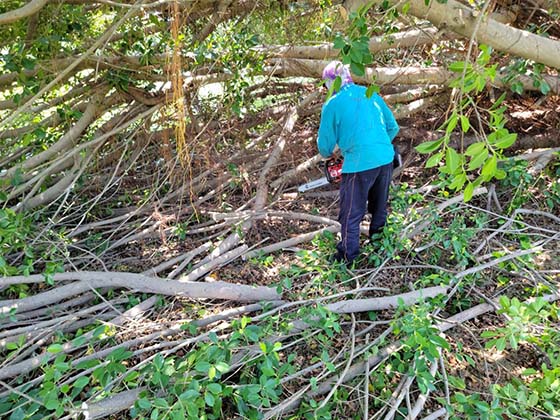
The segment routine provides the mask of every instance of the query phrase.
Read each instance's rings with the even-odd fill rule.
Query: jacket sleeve
[[[328,103],[323,106],[317,142],[319,152],[323,157],[327,158],[331,156],[336,145],[336,123],[333,107],[328,107]]]
[[[385,122],[387,133],[391,141],[395,138],[400,129],[398,124],[392,112],[383,100],[384,99],[378,98],[381,104],[381,108],[383,113],[383,117]]]

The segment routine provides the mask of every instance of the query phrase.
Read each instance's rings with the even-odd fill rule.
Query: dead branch
[[[267,287],[256,287],[219,282],[209,283],[194,283],[188,280],[199,274],[194,274],[186,279],[179,281],[144,276],[139,274],[110,272],[74,272],[54,275],[54,279],[58,282],[70,279],[78,281],[32,296],[21,299],[0,301],[0,313],[6,314],[15,308],[19,312],[24,312],[46,306],[87,291],[91,288],[107,287],[131,289],[149,293],[173,296],[183,296],[193,298],[206,298],[245,301],[278,300],[279,296],[275,290]],[[34,275],[26,277],[18,277],[19,283],[12,283],[9,277],[2,279],[2,284],[38,283],[44,281],[42,275]]]
[[[47,4],[49,0],[31,0],[30,2],[23,6],[17,9],[13,10],[0,14],[0,25],[8,24],[16,21],[33,15],[43,8]]]

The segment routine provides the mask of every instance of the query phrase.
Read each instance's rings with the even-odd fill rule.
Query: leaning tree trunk
[[[408,12],[419,18],[430,20],[436,27],[448,28],[457,33],[468,38],[474,38],[479,42],[491,46],[497,50],[538,62],[556,69],[560,69],[560,41],[558,41],[505,25],[494,19],[485,16],[481,16],[480,12],[464,5],[454,0],[448,0],[444,3],[432,0],[426,4],[425,0],[411,0],[406,3],[394,0],[388,1],[402,11],[406,5],[410,6]],[[347,0],[344,5],[352,11],[372,2],[364,0]]]

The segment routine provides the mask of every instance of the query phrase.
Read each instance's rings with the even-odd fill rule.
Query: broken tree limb
[[[47,4],[49,0],[31,0],[30,2],[21,7],[17,9],[11,10],[4,13],[0,14],[0,25],[8,24],[16,21],[33,15],[43,8]]]
[[[138,388],[121,392],[115,395],[113,395],[99,402],[95,402],[90,404],[84,402],[81,407],[83,414],[87,420],[106,417],[126,410],[133,406],[138,399],[140,395],[146,388],[142,387]]]
[[[243,257],[246,260],[260,255],[269,253],[273,252],[290,247],[292,247],[302,243],[308,242],[317,236],[327,231],[332,232],[336,232],[340,230],[340,225],[337,224],[336,226],[331,226],[327,227],[291,238],[268,246],[256,249],[245,254]]]
[[[284,149],[288,137],[292,131],[298,118],[298,108],[294,107],[287,116],[283,126],[282,131],[267,161],[260,174],[257,184],[257,191],[255,197],[254,210],[260,210],[264,208],[266,204],[268,191],[268,175],[271,170],[277,163]],[[307,99],[302,102],[306,102],[309,100]]]
[[[560,69],[560,41],[515,28],[499,22],[491,17],[486,16],[479,22],[480,12],[455,0],[447,0],[444,4],[437,1],[426,2],[423,0],[411,0],[407,2],[408,13],[430,21],[437,27],[444,27],[469,39],[474,38],[479,42],[493,47],[497,50],[538,62],[556,69]],[[348,9],[353,10],[372,2],[364,0],[349,0],[344,3]],[[396,6],[400,11],[405,6],[402,2],[395,0],[390,0],[389,3]],[[375,3],[380,3],[380,0],[376,0]]]
[[[325,306],[327,310],[340,314],[345,313],[353,313],[360,312],[377,311],[397,308],[401,300],[408,306],[422,299],[431,298],[444,294],[449,290],[449,286],[437,286],[433,287],[405,293],[399,295],[375,298],[361,299],[353,299],[332,303]]]
[[[241,245],[213,259],[207,263],[196,268],[192,270],[189,274],[185,276],[179,277],[178,282],[183,283],[188,283],[200,278],[211,271],[217,268],[230,262],[246,253],[248,249],[248,245]]]
[[[409,66],[405,67],[385,67],[365,68],[365,76],[352,76],[357,83],[368,84],[374,83],[382,86],[394,84],[415,85],[448,85],[456,78],[455,74],[442,67],[418,67]],[[329,61],[306,59],[269,59],[271,66],[267,70],[274,75],[286,77],[295,77],[302,76],[320,79],[324,68]],[[560,78],[556,76],[544,75],[543,79],[550,86],[551,92],[560,93]],[[522,84],[525,91],[538,91],[530,77],[521,75],[514,80]],[[509,86],[507,73],[498,72],[491,85],[502,88]]]
[[[419,46],[434,42],[438,37],[438,30],[434,27],[426,27],[392,34],[373,37],[370,39],[368,44],[370,52],[374,53],[394,48],[406,48]],[[337,57],[340,52],[334,48],[333,43],[322,43],[324,44],[305,46],[286,46],[282,45],[272,46],[263,46],[255,48],[258,52],[263,53],[270,57],[296,58],[319,59],[323,60]]]
[[[131,289],[149,293],[196,298],[206,298],[245,301],[279,300],[279,296],[275,289],[259,286],[254,287],[245,285],[238,285],[224,282],[200,283],[185,281],[179,281],[144,276],[139,274],[111,272],[76,272],[69,276],[64,276],[65,279],[72,278],[79,281],[64,285],[39,294],[21,299],[17,299],[0,301],[0,314],[6,314],[12,311],[23,312],[52,304],[84,292],[92,288],[107,287]],[[38,283],[44,280],[43,275],[29,276],[29,283]],[[54,275],[55,281],[60,281],[60,275]],[[10,278],[4,278],[2,283],[8,283]],[[21,284],[25,282],[20,276]]]

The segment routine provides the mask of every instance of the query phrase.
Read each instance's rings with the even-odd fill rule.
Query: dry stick
[[[298,245],[302,243],[309,242],[317,236],[327,231],[332,232],[337,232],[340,228],[339,224],[336,226],[331,226],[327,227],[311,232],[294,237],[262,248],[256,249],[245,254],[243,258],[246,260],[252,258],[256,256],[273,252]]]
[[[364,406],[363,413],[364,411],[363,419],[368,420],[369,418],[369,377],[370,373],[369,364],[368,360],[366,359],[365,369],[364,382]],[[365,342],[368,343],[369,341],[369,332],[366,336]]]
[[[11,377],[28,372],[41,365],[42,364],[55,358],[56,354],[44,353],[40,355],[19,363],[18,366],[11,366],[5,369],[0,369],[0,377]],[[151,308],[156,303],[157,297],[153,296],[130,309],[121,315],[111,320],[111,324],[116,326],[121,325],[126,322],[131,323],[135,322],[136,319],[142,316],[144,312]],[[74,345],[71,341],[62,345],[62,351],[68,353],[83,347],[83,345],[80,346]],[[82,337],[87,340],[93,338],[93,331],[91,331],[81,336]]]
[[[451,406],[451,402],[449,384],[447,373],[445,366],[445,363],[441,351],[440,353],[440,360],[439,360],[441,367],[441,372],[443,377],[445,394],[445,398],[448,405]],[[448,417],[447,413],[446,415],[446,419]]]
[[[228,263],[246,253],[248,249],[248,245],[242,245],[217,257],[213,259],[207,263],[198,267],[198,268],[192,270],[188,275],[180,277],[178,280],[179,283],[186,283],[191,282],[201,277],[220,266]],[[275,294],[272,300],[279,299],[279,295]],[[270,299],[263,299],[254,299],[257,300],[271,300]]]
[[[52,307],[44,308],[38,310],[26,312],[22,314],[16,314],[12,317],[21,322],[10,322],[11,327],[23,323],[27,324],[37,322],[43,319],[48,315],[54,316],[54,314],[58,311],[63,313],[73,307],[79,307],[94,299],[94,295],[91,293],[85,293],[82,295],[58,304]]]
[[[21,327],[3,331],[0,331],[0,339],[5,339],[0,341],[0,347],[5,346],[5,340],[10,340],[16,341],[24,333],[28,338],[38,330],[49,327],[55,324],[73,319],[77,319],[81,317],[106,308],[108,305],[104,302],[94,306],[80,310],[71,314],[44,321],[41,321],[25,327]],[[122,298],[112,301],[116,304],[122,303],[128,300]]]
[[[408,415],[407,420],[415,420],[422,411],[431,391],[428,388],[426,393],[419,396],[411,411],[410,410]],[[432,377],[436,377],[435,376],[437,369],[438,364],[437,361],[431,364],[433,365],[430,368],[430,373]]]
[[[116,399],[106,399],[89,405],[86,403],[82,404],[83,413],[89,416],[95,415],[99,417],[103,417],[113,413],[125,410],[134,404],[135,399],[132,399],[130,394],[124,393],[115,394]],[[241,314],[255,311],[263,309],[261,304],[255,304],[242,307],[230,309],[198,321],[193,321],[193,325],[200,327],[206,326],[212,323],[222,320],[230,319]],[[210,333],[218,331],[216,328],[195,338],[176,342],[177,347],[165,352],[168,354],[175,352],[179,349],[184,347],[197,341],[207,339]],[[122,401],[123,405],[130,404],[130,405],[114,411],[114,401]],[[142,361],[140,365],[145,364],[155,356]],[[138,352],[135,352],[135,355],[145,352],[146,349],[142,349]],[[280,305],[282,301],[269,303],[273,305]],[[223,330],[230,325],[223,325],[218,329]],[[149,347],[151,352],[154,346]],[[133,368],[138,369],[138,365]],[[117,405],[121,408],[121,403]],[[127,370],[126,374],[131,373]],[[95,417],[87,417],[90,418],[97,418]]]
[[[376,298],[358,299],[353,299],[332,303],[324,306],[327,310],[338,314],[375,311],[398,308],[400,301],[403,301],[405,305],[409,306],[415,303],[420,299],[432,298],[448,292],[450,286],[436,286],[409,292],[393,296],[389,296]]]
[[[18,9],[10,10],[0,14],[0,25],[12,23],[20,19],[31,16],[35,14],[40,10],[47,4],[49,0],[31,0],[31,1]]]
[[[225,220],[231,223],[235,223],[247,218],[251,218],[257,220],[268,218],[278,218],[288,220],[301,220],[332,225],[339,225],[338,221],[322,216],[313,215],[305,213],[282,211],[261,210],[261,211],[250,210],[248,211],[243,211],[228,213],[207,212],[215,220]]]
[[[423,419],[421,420],[436,420],[442,417],[447,415],[447,409],[445,408],[441,408],[433,412],[427,416],[423,417]]]
[[[395,391],[396,397],[394,394],[389,403],[389,405],[391,408],[383,420],[393,420],[393,419],[399,408],[401,403],[405,396],[407,394],[414,379],[414,376],[410,375],[404,376],[401,382]]]
[[[165,261],[157,266],[147,270],[142,273],[144,275],[151,275],[155,276],[160,272],[165,270],[182,261],[186,261],[185,266],[195,257],[200,254],[208,250],[211,246],[211,242],[207,242],[202,245],[192,250],[169,260]],[[180,272],[184,267],[182,263],[177,269],[173,270],[170,274],[167,275],[167,278],[174,278],[176,275],[175,271]],[[179,267],[181,267],[180,271]]]
[[[37,400],[18,390],[14,388],[2,381],[0,381],[0,386],[1,386],[5,388],[10,392],[18,395],[28,400],[33,403],[37,404],[37,405],[41,406],[45,405],[41,401]]]
[[[452,205],[462,202],[464,199],[464,194],[460,194],[437,205],[435,209],[439,212]],[[429,226],[432,221],[428,220],[423,222],[419,225],[415,227],[412,231],[406,234],[406,237],[411,238],[415,236],[428,226]],[[487,193],[488,191],[486,187],[479,187],[474,190],[472,195],[473,197],[479,195]],[[416,224],[412,223],[407,229],[414,226]]]
[[[267,316],[271,313],[279,309],[284,308],[288,306],[294,306],[299,303],[291,303],[285,304],[281,301],[273,302],[273,304],[282,305],[273,310],[263,314],[254,318],[254,320],[257,320]],[[300,332],[309,327],[309,325],[305,323],[301,322],[302,323],[298,323],[294,329],[298,332]],[[104,412],[101,406],[105,405],[103,400],[96,408],[97,409]],[[308,389],[302,389],[297,395],[303,396]],[[388,335],[392,331],[389,327],[382,336]],[[365,347],[362,352],[367,350],[370,345],[375,345],[376,341]],[[380,307],[383,307],[387,304],[382,302]],[[125,394],[123,398],[127,397]],[[275,340],[278,338],[274,338]]]
[[[323,159],[321,155],[318,154],[300,164],[294,168],[285,172],[283,175],[269,184],[273,188],[277,188],[286,182],[298,176],[302,173],[313,168]]]
[[[109,397],[99,402],[88,404],[84,402],[81,407],[86,419],[90,420],[109,416],[112,414],[118,413],[132,407],[138,398],[141,392],[147,389],[146,387],[140,387],[138,388],[121,392],[115,395]]]
[[[119,283],[124,283],[126,287],[138,288],[134,279],[151,283],[149,290],[155,293],[177,295],[176,291],[177,285],[180,289],[184,286],[191,288],[194,286],[198,289],[204,290],[216,288],[220,296],[233,286],[237,289],[236,285],[232,285],[222,282],[216,282],[208,284],[190,283],[179,283],[174,281],[163,279],[159,279],[159,281],[153,281],[153,278],[127,273],[113,273],[80,272],[76,273],[68,273],[58,274],[54,276],[54,281],[59,281],[70,278],[87,279],[91,279],[86,286],[98,287],[96,282],[102,281],[106,287],[107,274],[111,279],[111,275],[116,275],[114,279]],[[41,358],[37,357],[5,369],[0,369],[0,378],[10,377],[31,370],[41,362]],[[268,295],[269,299],[262,295],[265,299],[258,298],[254,300],[278,300],[278,296],[275,290],[269,288],[265,288]],[[115,319],[113,323],[118,325],[130,315],[130,310],[122,316]],[[41,275],[27,277],[27,281],[32,282],[37,282],[43,280]],[[155,296],[137,306],[144,305],[152,306],[155,302]],[[254,288],[249,286],[240,286],[241,288],[253,291],[262,289],[260,287]],[[65,345],[65,351],[72,351],[73,345]],[[76,282],[62,287],[75,287]],[[17,280],[22,280],[23,276],[19,276]],[[217,264],[214,260],[213,265]],[[155,284],[156,288],[152,288]]]
[[[200,254],[209,250],[212,245],[211,241],[204,244],[184,255],[183,261],[173,270],[167,275],[167,278],[175,278],[178,274],[182,272],[187,265],[191,262],[193,258]]]
[[[71,323],[67,323],[67,325],[60,328],[60,329],[47,332],[47,334],[38,341],[37,341],[31,346],[27,346],[22,353],[21,353],[10,362],[13,363],[18,363],[24,360],[30,355],[35,353],[35,351],[44,346],[50,338],[54,335],[59,332],[64,333],[70,333],[76,331],[81,328],[92,325],[92,319],[84,319]],[[103,314],[95,315],[95,321],[99,322],[103,322],[108,321],[114,317],[114,314],[108,313]]]
[[[515,222],[520,223],[525,223],[519,220],[516,220],[516,216],[519,214],[526,214],[546,217],[551,219],[560,224],[560,218],[557,217],[547,212],[542,212],[542,211],[519,208],[514,210],[514,212],[510,217],[501,217],[508,220],[505,223],[487,237],[482,242],[472,254],[476,255],[483,249],[485,245],[489,243],[492,238],[503,232],[507,229]]]
[[[341,376],[332,388],[328,395],[322,402],[317,409],[318,410],[322,409],[328,402],[332,397],[336,391],[336,390],[342,383],[343,379],[345,375],[348,371],[354,359],[355,345],[355,332],[356,322],[354,314],[351,314],[352,320],[352,327],[350,332],[351,340],[351,345],[350,352],[347,363],[343,371]]]

